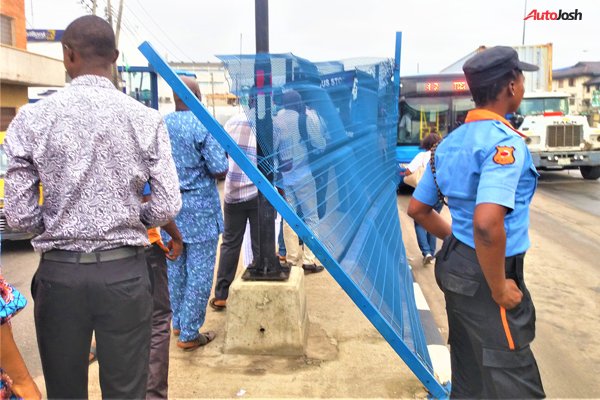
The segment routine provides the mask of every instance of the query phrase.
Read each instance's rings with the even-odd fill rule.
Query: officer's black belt
[[[92,263],[114,261],[136,256],[145,249],[142,247],[121,247],[118,248],[107,250],[91,252],[90,253],[82,252],[59,250],[52,250],[42,254],[42,260],[70,263],[90,264]]]
[[[478,263],[477,255],[475,249],[474,249],[458,240],[453,235],[450,240],[453,242],[450,245],[450,249],[454,249],[454,251],[470,261]],[[508,257],[505,258],[508,263],[518,258],[523,258],[524,253],[519,254]]]

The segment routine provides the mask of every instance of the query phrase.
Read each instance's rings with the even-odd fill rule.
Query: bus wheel
[[[599,178],[600,178],[600,166],[580,166],[580,171],[584,179],[589,180],[595,180]]]

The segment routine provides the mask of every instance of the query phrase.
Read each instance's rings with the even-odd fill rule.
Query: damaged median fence
[[[436,381],[415,299],[412,275],[407,262],[396,204],[397,171],[395,157],[398,94],[393,85],[394,63],[392,59],[368,64],[359,60],[313,63],[291,54],[268,54],[220,56],[231,77],[234,94],[238,96],[250,121],[263,155],[258,161],[259,167],[253,164],[213,117],[208,112],[148,42],[140,46],[141,52],[252,181],[266,198],[311,249],[333,277],[435,398],[448,398],[449,384]],[[279,194],[276,187],[285,189],[290,204]],[[255,122],[266,117],[273,123],[260,125]],[[260,170],[274,176],[272,184]]]

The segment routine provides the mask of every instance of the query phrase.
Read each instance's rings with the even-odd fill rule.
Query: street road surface
[[[537,337],[533,346],[539,364],[548,398],[600,398],[600,311],[600,181],[584,181],[577,171],[543,173],[532,205],[530,235],[532,246],[526,257],[526,279],[537,309]],[[404,241],[416,278],[423,290],[443,336],[448,337],[443,297],[434,280],[432,267],[422,268],[412,221],[405,213],[410,194],[400,194],[398,198]],[[3,276],[31,300],[29,287],[39,259],[27,242],[4,242],[2,249]],[[41,375],[33,318],[33,301],[12,321],[17,342],[34,377]],[[442,215],[449,216],[445,208]]]
[[[533,346],[548,398],[600,398],[600,323],[600,181],[584,181],[578,171],[564,172],[543,172],[531,209],[530,238],[532,245],[525,259],[526,282],[534,300],[537,313],[537,334]],[[405,214],[410,194],[402,194],[397,197],[402,222],[404,241],[416,279],[420,284],[443,336],[447,339],[447,325],[443,295],[435,283],[432,266],[423,268],[411,219]],[[442,214],[450,217],[445,207]]]

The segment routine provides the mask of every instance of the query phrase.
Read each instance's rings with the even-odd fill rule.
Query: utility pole
[[[92,0],[92,15],[96,15],[97,11],[97,0]]]
[[[272,161],[265,165],[265,155],[269,156],[274,153],[273,144],[273,125],[271,113],[271,92],[272,76],[270,59],[256,57],[254,68],[254,81],[255,93],[249,94],[255,97],[255,108],[256,134],[262,139],[257,141],[257,157],[259,161],[258,168],[269,181],[273,183]],[[273,207],[259,190],[258,198],[259,240],[259,259],[253,261],[241,278],[246,280],[273,281],[283,281],[289,278],[290,270],[289,266],[281,264],[275,252],[275,211]],[[257,54],[269,52],[269,37],[268,0],[255,0],[255,26],[256,50]]]
[[[115,36],[115,44],[118,49],[118,38],[120,30],[121,16],[122,12],[123,0],[120,0],[119,11],[117,18],[117,24]],[[121,89],[120,81],[120,77],[118,73],[117,66],[117,60],[112,66],[113,83],[117,89]],[[108,22],[114,30],[113,21],[111,0],[107,0],[107,18]]]
[[[113,23],[112,15],[112,11],[111,0],[107,0],[107,20],[110,25],[110,26],[114,28]]]
[[[213,117],[217,116],[216,115],[215,110],[215,101],[214,82],[214,73],[212,72],[210,72],[211,82],[212,101],[212,105]]]
[[[117,47],[118,47],[121,27],[122,16],[123,10],[124,0],[120,0],[119,5],[117,17],[117,22],[115,32],[115,39]]]

